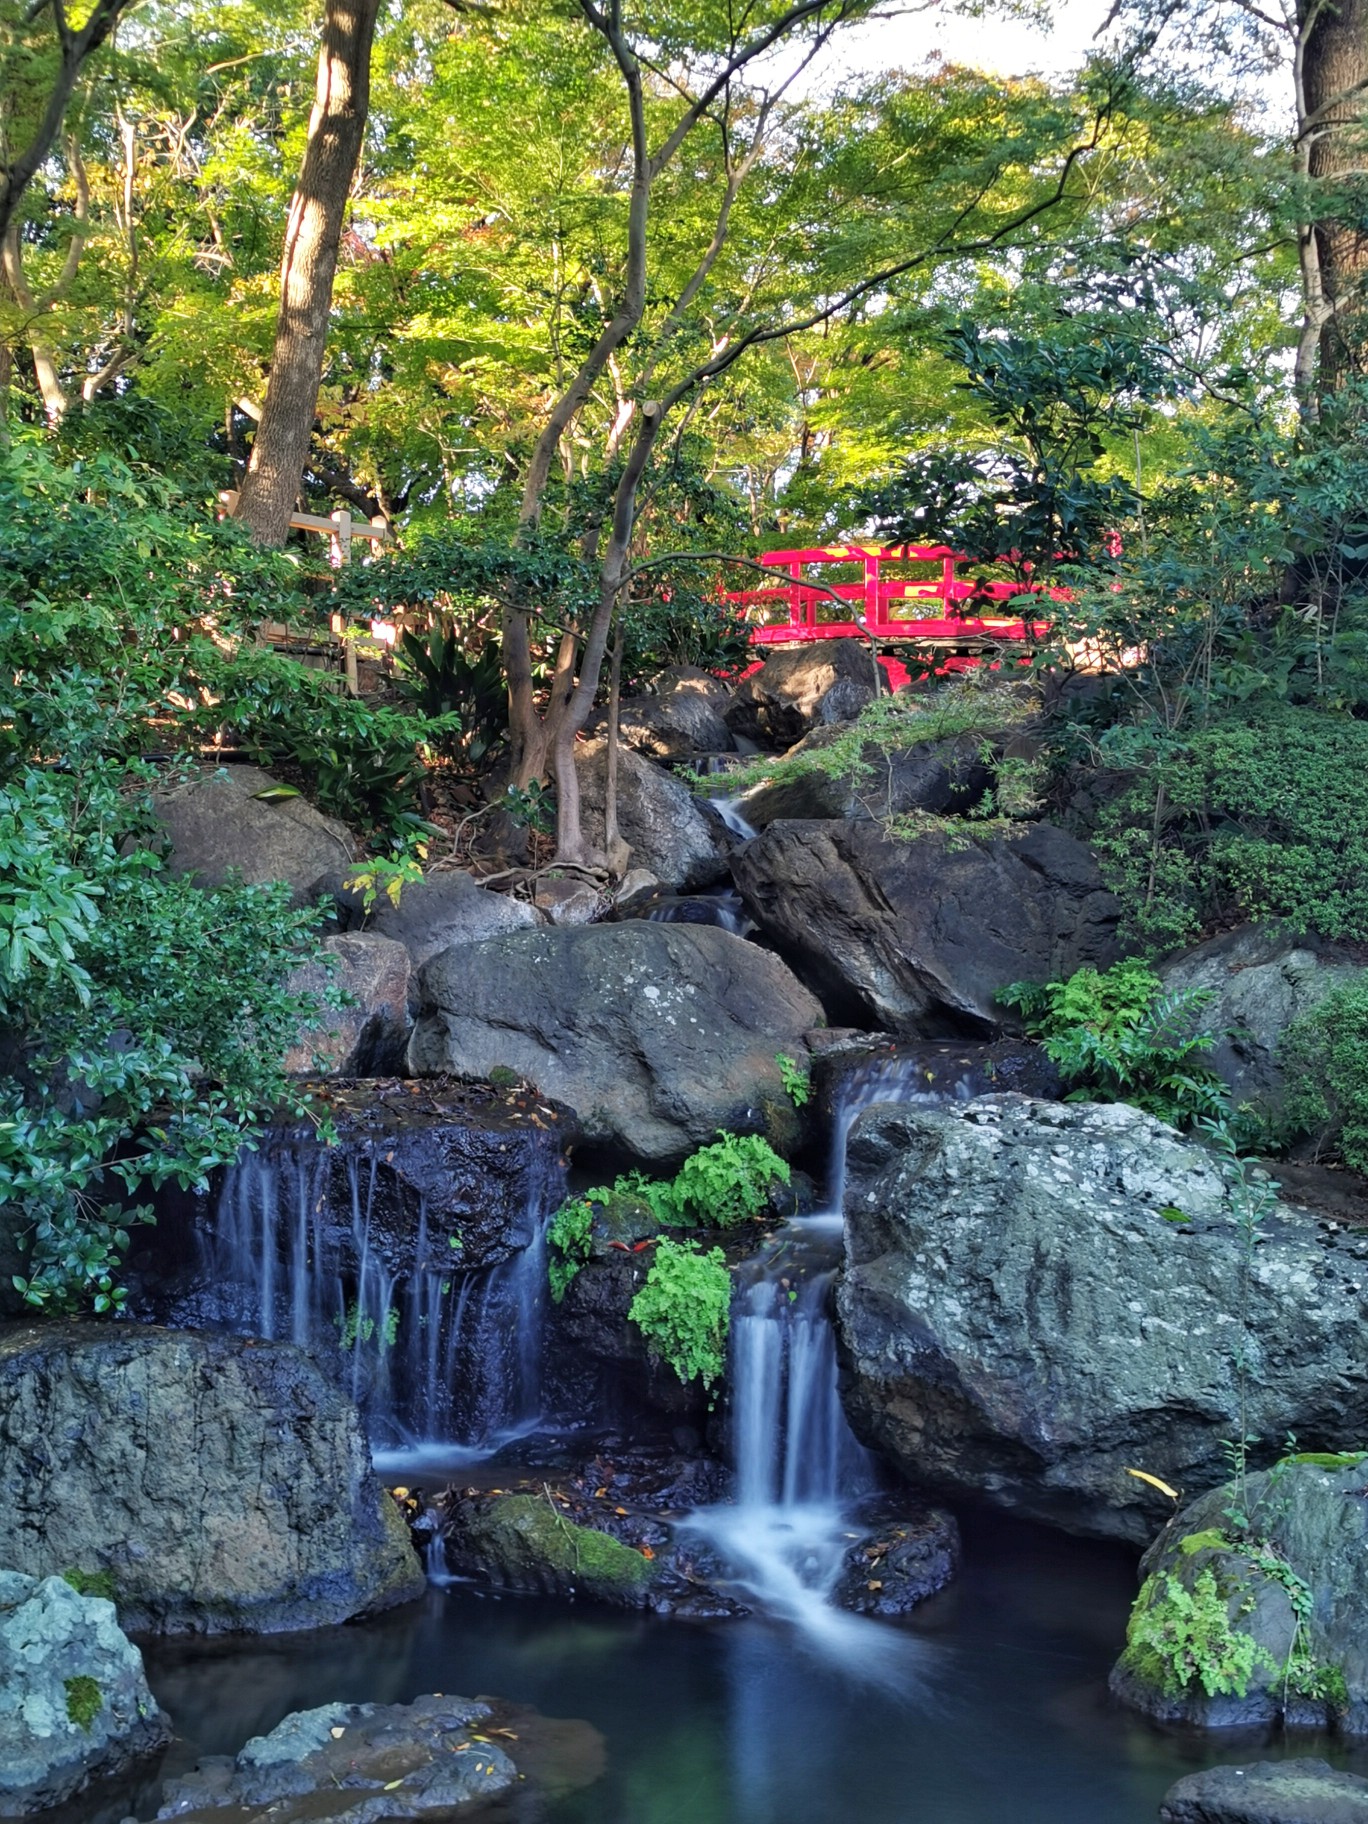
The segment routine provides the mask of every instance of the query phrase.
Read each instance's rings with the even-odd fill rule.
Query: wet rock
[[[802,1033],[819,1018],[819,1006],[779,959],[718,928],[629,921],[516,934],[449,951],[426,966],[420,977],[421,1010],[409,1047],[412,1071],[484,1078],[501,1066],[575,1111],[587,1143],[621,1148],[651,1166],[675,1164],[722,1129],[765,1133],[780,1150],[790,1150],[798,1137],[796,1113],[784,1090],[776,1055],[800,1050]]]
[[[538,927],[543,921],[537,910],[526,902],[483,888],[471,874],[458,870],[431,873],[403,886],[397,907],[382,894],[369,914],[365,913],[362,893],[346,886],[347,873],[335,869],[314,882],[313,895],[330,898],[345,930],[366,930],[405,945],[415,971],[430,958],[454,945],[478,942],[509,931]]]
[[[401,1065],[409,1031],[408,1004],[411,969],[409,954],[402,944],[373,932],[356,932],[325,938],[322,947],[330,961],[305,965],[291,974],[285,985],[288,992],[322,995],[330,989],[341,989],[350,1004],[329,1010],[317,1027],[304,1033],[286,1055],[283,1068],[296,1076],[324,1071],[341,1076],[384,1075]]]
[[[534,903],[552,925],[581,925],[591,922],[600,915],[605,903],[597,889],[587,882],[579,879],[553,877],[540,882],[534,896]]]
[[[1161,1824],[1368,1824],[1368,1779],[1334,1770],[1322,1760],[1292,1758],[1276,1762],[1214,1768],[1182,1778],[1166,1793],[1159,1813]]]
[[[869,1529],[850,1545],[832,1598],[839,1606],[860,1613],[887,1618],[906,1614],[953,1581],[960,1564],[959,1526],[947,1511],[934,1508],[910,1509],[886,1501],[860,1513],[853,1524]]]
[[[873,696],[874,669],[869,649],[855,640],[837,639],[775,650],[756,671],[741,681],[725,711],[725,720],[732,733],[777,749],[787,749],[811,731],[821,718],[822,702],[837,683],[845,687],[834,707],[844,720]]]
[[[1128,1645],[1112,1673],[1111,1691],[1123,1701],[1161,1720],[1212,1729],[1260,1727],[1276,1722],[1292,1728],[1333,1729],[1359,1739],[1368,1733],[1368,1453],[1353,1451],[1342,1454],[1298,1454],[1247,1478],[1241,1491],[1226,1484],[1191,1503],[1146,1553],[1140,1569],[1145,1580],[1133,1619]],[[1209,1694],[1195,1677],[1186,1681],[1147,1644],[1144,1617],[1162,1618],[1179,1591],[1191,1593],[1203,1578],[1213,1583],[1233,1634],[1254,1643],[1245,1690]],[[1229,1515],[1241,1503],[1250,1520],[1246,1534],[1237,1533]],[[1310,1594],[1308,1610],[1299,1616],[1293,1598],[1303,1589]]]
[[[1364,969],[1344,947],[1310,937],[1293,939],[1275,927],[1244,925],[1167,961],[1160,973],[1171,990],[1205,990],[1214,998],[1193,1022],[1218,1036],[1208,1061],[1232,1090],[1234,1103],[1250,1102],[1262,1113],[1276,1117],[1282,1102],[1283,1072],[1277,1055],[1279,1042],[1293,1021],[1319,1004],[1334,989],[1363,979]]]
[[[1039,1046],[1019,1040],[948,1042],[891,1040],[881,1035],[847,1033],[843,1042],[814,1046],[811,1116],[827,1132],[836,1120],[881,1102],[904,1104],[915,1099],[930,1105],[948,1102],[967,1102],[983,1095],[1012,1092],[1042,1099],[1056,1099],[1062,1094],[1059,1070]]]
[[[1368,1242],[1275,1201],[1257,1216],[1260,1238],[1249,1269],[1246,1336],[1237,1323],[1246,1248],[1241,1196],[1221,1159],[1130,1106],[1047,1103],[1009,1095],[984,1097],[961,1107],[874,1109],[857,1120],[848,1143],[847,1258],[836,1296],[848,1412],[857,1431],[922,1486],[974,1496],[1066,1529],[1145,1543],[1169,1516],[1169,1503],[1125,1471],[1138,1465],[1189,1493],[1212,1487],[1242,1416],[1237,1354],[1246,1356],[1245,1423],[1252,1434],[1321,1448],[1368,1436],[1368,1370],[1359,1341],[1368,1311]]]
[[[1047,824],[1026,825],[1013,837],[973,838],[952,846],[938,834],[894,842],[871,822],[778,821],[733,854],[732,875],[759,927],[824,1000],[830,1019],[935,1039],[964,1033],[988,1037],[1019,1028],[995,996],[1008,981],[1065,978],[1086,963],[1106,968],[1120,954],[1116,932],[1119,910],[1086,846]]]
[[[355,1408],[302,1352],[290,1346],[111,1323],[48,1323],[0,1330],[0,1563],[41,1578],[68,1567],[109,1578],[126,1628],[157,1633],[271,1632],[332,1624],[412,1599],[424,1586],[400,1514],[375,1480]]]
[[[140,1653],[121,1631],[112,1601],[80,1594],[60,1576],[37,1577],[0,1569],[0,1818],[22,1817],[60,1804],[92,1781],[119,1774],[136,1761],[164,1746],[170,1737],[167,1718],[159,1711],[147,1684]]]
[[[756,785],[740,794],[734,801],[736,812],[758,831],[779,820],[875,819],[922,811],[936,815],[962,815],[980,801],[992,780],[992,768],[981,758],[982,741],[970,736],[952,740],[929,742],[889,755],[872,746],[863,751],[872,771],[865,777],[836,776],[814,765],[796,774]],[[817,760],[832,738],[829,732],[820,728],[789,751],[784,761]]]
[[[519,1780],[518,1770],[508,1753],[485,1732],[497,1719],[490,1703],[446,1696],[423,1696],[410,1705],[334,1704],[289,1715],[270,1734],[252,1738],[235,1757],[207,1757],[191,1772],[167,1781],[157,1818],[212,1819],[229,1806],[242,1821],[270,1818],[272,1824],[299,1824],[318,1819],[334,1824],[381,1824],[381,1820],[439,1817],[512,1788]]]
[[[632,865],[652,872],[662,884],[676,891],[709,885],[725,875],[730,844],[720,823],[706,813],[690,790],[672,774],[629,748],[620,747],[618,756],[617,811],[620,834],[630,849]],[[582,796],[582,823],[587,840],[595,847],[603,847],[607,748],[606,740],[580,742],[574,751]]]
[[[355,850],[346,826],[321,814],[302,797],[264,798],[260,794],[287,791],[278,781],[256,767],[236,765],[200,775],[188,783],[154,795],[153,810],[159,832],[169,846],[168,864],[172,872],[191,876],[202,887],[213,888],[235,877],[249,884],[284,881],[293,889],[296,904],[308,902],[319,875],[351,860]]]

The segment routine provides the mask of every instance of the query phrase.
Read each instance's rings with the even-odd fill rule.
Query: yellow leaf
[[[1180,1492],[1156,1476],[1142,1470],[1128,1467],[1125,1473],[1152,1486],[1175,1502],[1180,1499]]]
[[[330,1730],[330,1736],[334,1739],[340,1739],[345,1733],[345,1727],[332,1727]]]
[[[387,1791],[391,1791],[400,1787],[403,1783],[403,1779],[397,1779],[384,1785],[383,1790]]]

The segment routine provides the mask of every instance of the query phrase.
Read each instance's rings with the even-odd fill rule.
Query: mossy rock
[[[456,1573],[509,1589],[547,1594],[582,1595],[623,1607],[646,1607],[657,1567],[653,1559],[604,1532],[577,1524],[558,1511],[543,1495],[518,1493],[499,1496],[472,1496],[456,1502],[448,1509],[445,1541],[448,1564]]]

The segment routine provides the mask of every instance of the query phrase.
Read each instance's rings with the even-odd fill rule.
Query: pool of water
[[[181,1733],[171,1764],[234,1750],[292,1710],[331,1701],[406,1701],[423,1692],[494,1694],[554,1716],[587,1719],[604,1737],[605,1759],[588,1784],[554,1797],[529,1791],[496,1815],[525,1824],[1036,1824],[1155,1824],[1160,1797],[1177,1777],[1202,1765],[1281,1754],[1278,1742],[1199,1743],[1165,1734],[1108,1703],[1104,1680],[1122,1637],[1135,1574],[1130,1553],[983,1516],[967,1518],[964,1574],[905,1625],[871,1624],[867,1678],[857,1653],[833,1664],[781,1623],[755,1620],[703,1626],[450,1587],[391,1617],[331,1632],[240,1643],[155,1643],[146,1649],[150,1679]],[[1339,1764],[1368,1773],[1368,1755],[1329,1754]],[[1291,1753],[1325,1752],[1325,1744],[1300,1739]]]

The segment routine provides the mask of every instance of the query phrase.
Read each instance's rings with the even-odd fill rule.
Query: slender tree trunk
[[[283,544],[309,452],[323,364],[337,259],[346,206],[361,151],[368,109],[370,56],[379,0],[327,0],[315,95],[306,149],[287,224],[281,278],[281,302],[267,392],[237,508],[259,545]]]
[[[1368,0],[1301,0],[1303,30],[1302,79],[1305,111],[1306,169],[1310,179],[1332,184],[1364,175],[1368,162],[1368,134],[1363,126],[1368,109]],[[1368,274],[1368,235],[1360,209],[1333,210],[1314,224],[1314,261],[1324,308],[1318,330],[1319,393],[1325,396],[1362,365],[1364,353],[1364,282]]]

